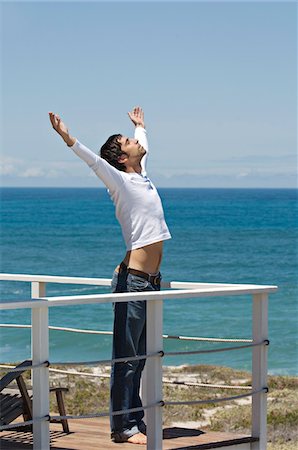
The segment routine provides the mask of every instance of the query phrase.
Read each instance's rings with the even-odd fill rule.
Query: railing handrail
[[[22,274],[0,273],[0,281],[36,282],[68,284],[80,284],[100,286],[111,286],[111,278],[97,278],[83,277],[61,276],[30,274]],[[161,281],[161,286],[166,288],[167,287],[174,289],[197,289],[199,288],[204,289],[219,288],[225,289],[238,287],[245,288],[253,287],[262,289],[262,293],[266,288],[271,290],[266,292],[273,292],[272,289],[276,290],[278,286],[266,285],[245,284],[239,283],[235,284],[227,283],[217,283],[195,282],[165,281]]]
[[[157,300],[182,299],[195,297],[196,298],[213,297],[227,295],[241,295],[252,294],[271,293],[277,290],[277,286],[252,286],[239,287],[223,289],[196,289],[152,291],[121,293],[117,293],[117,297],[113,294],[101,294],[51,297],[33,298],[26,300],[19,301],[11,300],[7,300],[0,302],[0,309],[7,309],[36,308],[43,306],[51,307],[56,306],[72,306],[82,304],[97,304],[145,300],[148,302]]]
[[[21,301],[7,300],[0,302],[0,309],[38,308],[44,305],[49,307],[56,306],[65,306],[82,304],[94,304],[124,302],[132,300],[137,301],[144,300],[149,301],[171,299],[199,298],[216,296],[231,295],[238,295],[271,293],[277,291],[277,286],[264,285],[242,284],[191,283],[191,289],[173,287],[179,285],[183,285],[186,287],[189,283],[175,282],[169,282],[171,290],[137,292],[133,293],[118,293],[115,299],[114,293],[104,294],[78,295],[70,296],[47,296],[36,298],[25,299]],[[0,274],[0,280],[41,282],[43,283],[52,282],[56,283],[59,278],[61,283],[73,284],[74,277],[51,277],[36,275],[8,274]],[[111,285],[111,279],[89,279],[84,280],[96,280],[97,285]],[[80,285],[84,279],[80,278]]]
[[[203,337],[189,336],[173,335],[163,334],[163,339],[186,340],[190,341],[215,342],[252,342],[252,340],[243,338],[225,338]],[[104,335],[108,335],[112,336],[114,332],[106,330],[81,329],[74,328],[53,326],[48,326],[49,330],[78,333],[89,334]],[[16,328],[25,329],[32,328],[32,325],[26,324],[18,324],[4,323],[0,323],[0,328]]]
[[[35,274],[24,274],[4,273],[0,273],[0,281],[9,281],[32,282],[57,283],[68,284],[83,284],[88,285],[109,286],[111,283],[111,279],[105,278],[76,277],[66,276],[41,275]]]

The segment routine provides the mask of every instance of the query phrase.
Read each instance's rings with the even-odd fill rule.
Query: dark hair
[[[111,136],[110,136],[100,149],[100,156],[104,159],[110,164],[116,168],[121,171],[126,171],[126,169],[125,164],[118,162],[119,157],[126,153],[121,150],[121,145],[118,140],[123,136],[120,134],[115,134]]]

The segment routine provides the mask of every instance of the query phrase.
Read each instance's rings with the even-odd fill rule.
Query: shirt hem
[[[127,251],[135,250],[154,243],[162,241],[171,239],[171,235],[170,234],[166,234],[153,239],[154,240],[149,240],[138,244],[138,243],[129,247],[127,247]]]

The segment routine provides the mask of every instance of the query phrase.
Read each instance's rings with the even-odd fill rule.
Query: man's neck
[[[126,168],[126,173],[136,173],[141,174],[142,170],[141,166],[139,163],[138,166],[134,167],[131,166]]]

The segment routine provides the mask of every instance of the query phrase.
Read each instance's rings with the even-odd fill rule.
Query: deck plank
[[[50,424],[51,436],[51,449],[56,450],[88,450],[92,449],[109,450],[115,450],[120,449],[120,444],[113,443],[110,439],[109,419],[105,418],[95,419],[81,419],[70,421],[70,434],[65,434],[62,430],[61,424]],[[203,430],[196,429],[172,427],[172,428],[164,428],[163,450],[185,450],[206,449],[217,448],[220,442],[224,445],[234,445],[238,443],[251,442],[252,438],[242,435],[232,433],[214,432],[207,432]],[[28,432],[16,431],[9,430],[1,433],[0,446],[1,450],[28,450],[33,448],[33,442],[32,433]],[[145,450],[147,446],[125,443],[125,450]]]

